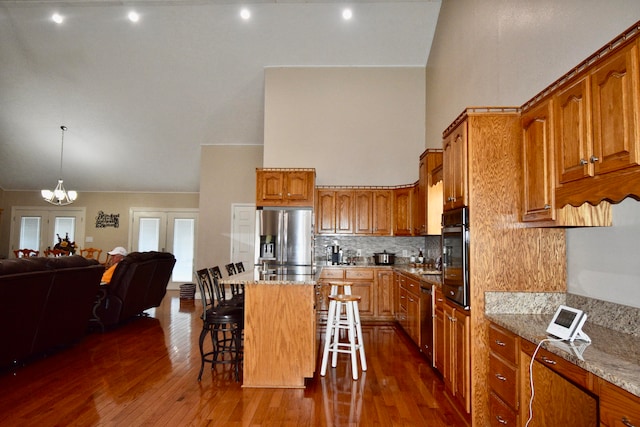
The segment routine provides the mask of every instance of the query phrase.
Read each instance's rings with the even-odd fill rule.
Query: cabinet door
[[[453,130],[445,140],[443,148],[444,192],[444,209],[449,210],[467,205],[467,121],[464,121]]]
[[[319,234],[333,234],[336,230],[335,222],[336,214],[336,192],[332,190],[318,190],[317,194],[316,211],[316,232]]]
[[[640,97],[638,61],[638,46],[636,42],[614,55],[593,71],[591,83],[592,94],[593,138],[593,158],[589,160],[594,164],[595,174],[602,174],[632,166],[637,166],[640,159],[638,136],[640,120]]]
[[[434,343],[434,366],[442,375],[444,372],[445,348],[445,315],[443,310],[436,305],[434,312],[435,314]]]
[[[443,208],[443,188],[442,167],[443,157],[442,152],[432,152],[428,154],[428,164],[429,170],[426,191],[426,234],[431,235],[437,235],[441,234],[441,220]]]
[[[286,198],[291,201],[298,202],[302,202],[311,200],[311,196],[313,192],[313,172],[303,171],[291,171],[283,173],[286,181]]]
[[[460,310],[456,309],[454,311],[453,331],[454,349],[455,358],[454,356],[454,381],[455,385],[454,389],[454,393],[459,403],[465,408],[468,414],[470,410],[470,343],[469,316]]]
[[[407,292],[407,313],[408,333],[411,338],[418,347],[420,346],[420,297],[411,292]]]
[[[369,190],[361,190],[359,191],[355,191],[355,234],[373,234],[373,216],[372,199],[373,193]]]
[[[392,235],[392,212],[393,198],[391,190],[373,190],[372,202],[373,234],[378,235]]]
[[[412,235],[412,187],[396,189],[393,192],[394,197],[393,208],[394,209],[393,222],[394,226],[393,235],[398,236],[408,236]]]
[[[376,275],[376,288],[377,310],[376,315],[378,318],[383,317],[393,318],[394,314],[394,279],[393,272],[389,270],[390,271],[378,271]]]
[[[553,141],[551,131],[551,102],[547,101],[525,113],[521,118],[523,137],[523,159],[524,169],[523,174],[524,186],[523,221],[530,221],[551,220],[554,212],[553,151]]]
[[[443,337],[444,345],[442,371],[441,370],[446,389],[453,391],[454,389],[454,375],[453,362],[455,355],[454,339],[453,341],[454,332],[453,319],[454,321],[453,308],[449,305],[445,303],[443,308],[444,314],[444,329]]]
[[[354,202],[354,193],[350,190],[341,190],[335,192],[335,232],[341,234],[353,234],[354,230],[353,224]]]
[[[427,223],[427,196],[428,174],[428,163],[427,154],[426,152],[420,157],[419,164],[419,179],[418,184],[417,199],[415,202],[417,206],[415,211],[417,216],[415,223],[418,229],[416,234],[422,234],[426,233]]]
[[[283,200],[284,184],[282,172],[272,171],[257,171],[257,197],[258,201],[271,202]]]
[[[559,92],[554,98],[554,140],[557,141],[555,150],[558,175],[558,180],[561,184],[593,175],[593,164],[589,160],[592,156],[592,148],[589,133],[590,120],[588,118],[589,111],[588,107],[589,101],[589,78],[585,76]]]

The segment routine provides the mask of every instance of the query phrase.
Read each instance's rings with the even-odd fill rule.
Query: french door
[[[18,249],[31,249],[39,251],[41,256],[47,247],[53,248],[58,242],[58,236],[63,240],[67,235],[70,241],[75,242],[78,247],[83,246],[85,235],[85,223],[86,209],[77,207],[71,208],[58,207],[54,208],[13,207],[11,229],[10,233],[11,251]]]
[[[172,289],[179,289],[179,284],[192,282],[195,256],[198,211],[194,209],[166,210],[152,210],[141,208],[131,208],[131,216],[133,223],[130,232],[131,251],[162,251],[171,252],[177,258],[168,287]]]

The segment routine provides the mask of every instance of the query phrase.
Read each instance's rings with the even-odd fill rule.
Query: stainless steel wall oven
[[[469,309],[470,296],[469,277],[469,215],[468,206],[453,210],[444,212],[442,216],[442,260],[443,282],[443,293],[448,299],[461,306],[465,309]]]

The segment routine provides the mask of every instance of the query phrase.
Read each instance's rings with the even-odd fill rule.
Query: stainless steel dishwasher
[[[421,325],[420,349],[429,361],[431,363],[433,363],[433,310],[432,289],[432,285],[421,281],[420,319]]]

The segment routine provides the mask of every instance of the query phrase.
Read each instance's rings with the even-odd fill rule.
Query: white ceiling
[[[143,0],[137,1],[91,0],[56,1],[50,0],[0,1],[0,187],[6,190],[36,190],[53,187],[59,174],[61,125],[66,125],[63,174],[66,188],[82,191],[198,192],[200,146],[211,144],[263,144],[263,68],[270,66],[425,66],[440,8],[440,0],[388,1],[329,1]],[[253,18],[245,22],[239,18],[240,4],[250,7]],[[347,4],[353,9],[354,18],[347,22],[340,17],[341,10]],[[125,18],[131,8],[140,13],[142,19],[134,25]],[[50,18],[55,11],[67,17],[63,25],[55,25]]]

